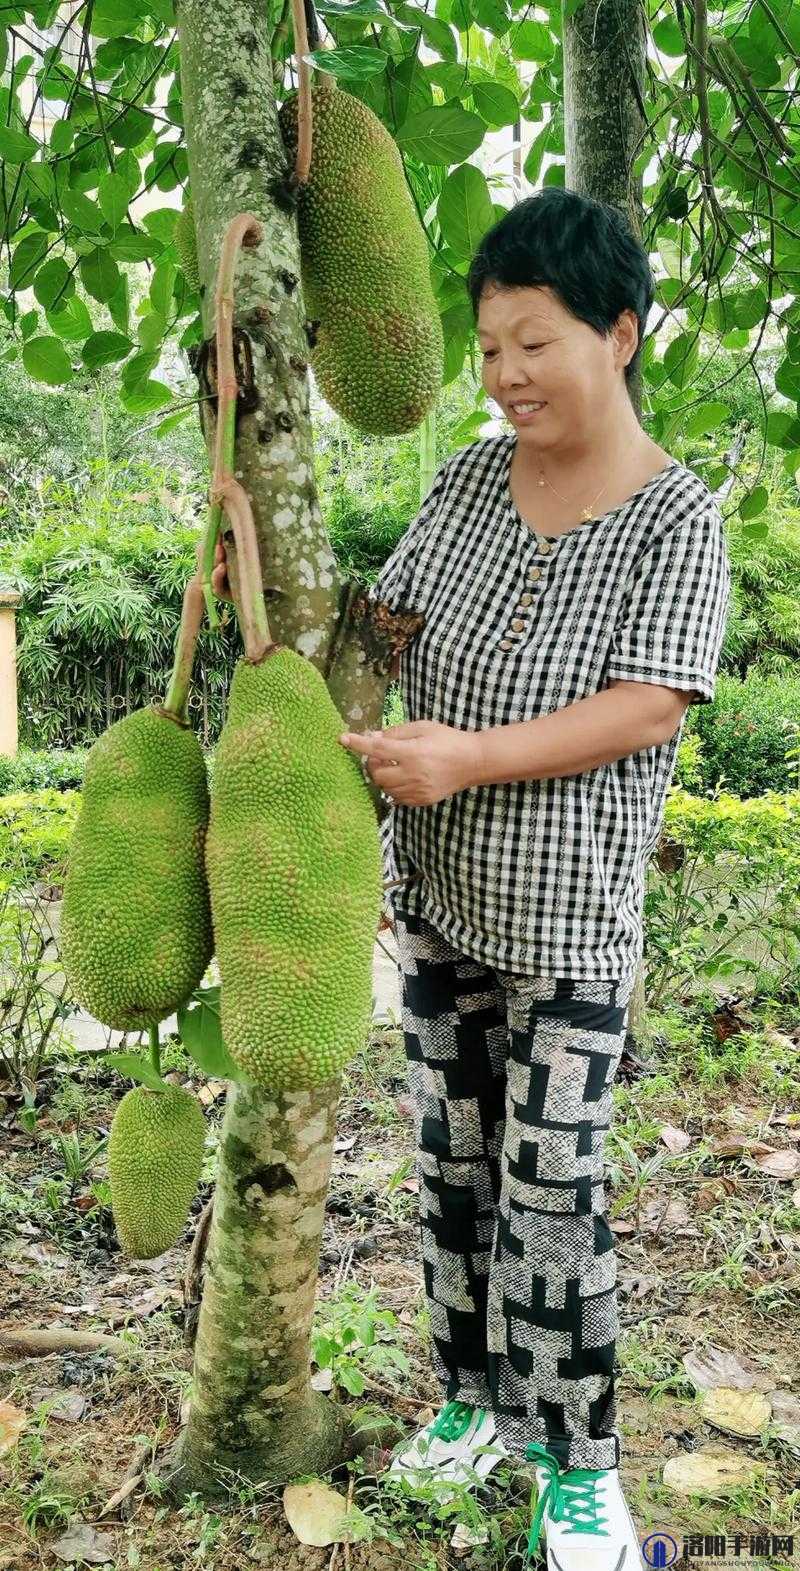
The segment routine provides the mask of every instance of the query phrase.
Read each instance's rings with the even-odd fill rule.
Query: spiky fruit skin
[[[361,431],[382,435],[401,434],[419,425],[434,403],[443,381],[443,337],[440,316],[431,285],[427,241],[405,179],[401,157],[393,138],[372,110],[355,97],[335,87],[315,86],[312,90],[313,136],[309,179],[300,189],[298,217],[304,302],[308,316],[319,321],[311,362],[323,395],[335,411]],[[297,145],[297,95],[290,96],[281,107],[279,119],[288,152],[293,156]]]
[[[213,952],[211,916],[204,864],[204,844],[209,812],[208,784],[202,750],[195,734],[152,706],[117,721],[92,747],[86,766],[81,808],[70,848],[61,919],[61,957],[74,997],[103,1024],[120,1031],[141,1030],[167,1017],[187,1001],[201,980]]]
[[[133,1259],[155,1258],[172,1246],[182,1234],[201,1176],[205,1140],[205,1122],[198,1099],[182,1088],[173,1085],[161,1093],[139,1086],[124,1094],[112,1120],[108,1149],[109,1178],[115,1227],[123,1251]]]
[[[197,293],[200,286],[200,279],[193,208],[191,198],[187,198],[176,222],[174,234],[174,240],[180,264],[190,288]]]
[[[206,857],[221,985],[221,1031],[230,1055],[247,1077],[273,1092],[307,1089],[331,1079],[365,1043],[371,1021],[373,951],[382,905],[382,861],[376,814],[359,762],[337,741],[344,725],[318,669],[296,651],[283,647],[257,665],[240,659],[232,681],[227,719],[216,752]]]

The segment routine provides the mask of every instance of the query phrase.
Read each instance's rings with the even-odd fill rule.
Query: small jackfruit
[[[125,1093],[116,1111],[109,1132],[108,1163],[113,1216],[120,1244],[127,1255],[137,1259],[155,1258],[173,1245],[182,1234],[201,1175],[205,1138],[205,1121],[198,1100],[183,1088],[171,1085],[161,1093],[139,1086]]]
[[[187,197],[177,219],[174,232],[174,240],[180,264],[190,289],[197,293],[200,286],[200,278],[193,207],[191,198]]]
[[[87,761],[79,816],[70,846],[61,921],[61,950],[65,973],[76,999],[103,1024],[120,1031],[141,1030],[167,1017],[186,1002],[202,979],[214,949],[204,861],[204,844],[209,808],[207,777],[202,750],[194,731],[156,707],[148,707],[119,720],[94,743]]]
[[[337,741],[345,727],[318,668],[293,649],[281,647],[257,664],[243,657],[234,671],[226,722],[216,751],[206,857],[221,985],[221,1035],[232,1058],[250,1079],[274,1092],[309,1088],[333,1077],[366,1040],[372,1012],[372,961],[383,896],[381,847],[375,811],[359,762]]]
[[[443,337],[440,315],[431,285],[427,240],[405,178],[401,155],[389,131],[367,105],[341,89],[324,84],[312,87],[312,154],[308,180],[300,189],[298,215],[302,281],[306,313],[319,322],[311,363],[324,398],[343,418],[362,431],[382,435],[406,433],[419,425],[434,403],[443,381]],[[297,143],[298,99],[294,93],[282,105],[278,118],[287,148],[293,157]]]

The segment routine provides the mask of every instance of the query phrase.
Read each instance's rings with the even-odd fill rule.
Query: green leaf
[[[23,346],[22,357],[24,366],[29,375],[36,380],[52,385],[61,385],[70,381],[73,376],[72,365],[60,340],[56,337],[44,336],[31,339]]]
[[[800,364],[792,362],[789,358],[785,358],[778,367],[775,376],[775,387],[778,392],[793,401],[800,401]]]
[[[490,128],[495,129],[513,124],[520,116],[519,102],[515,94],[509,88],[498,82],[481,81],[472,83],[472,96],[476,112]]]
[[[555,52],[555,45],[548,26],[544,23],[530,20],[526,20],[513,24],[508,35],[512,53],[516,59],[546,64],[552,60]]]
[[[791,451],[797,447],[800,442],[800,421],[793,412],[781,410],[773,410],[768,413],[766,427],[766,440],[770,445]]]
[[[355,45],[333,50],[314,50],[302,57],[313,65],[338,77],[358,80],[384,73],[389,56],[376,48]]]
[[[449,385],[461,371],[473,328],[472,307],[468,301],[451,307],[441,315],[445,349],[444,360],[444,376],[443,385]]]
[[[503,36],[509,29],[511,21],[506,0],[471,0],[471,7],[472,13],[478,25],[491,32],[498,37]]]
[[[97,234],[102,229],[104,220],[101,210],[97,204],[78,191],[65,188],[60,197],[62,209],[69,222],[75,225],[82,233]]]
[[[127,275],[121,274],[118,288],[107,302],[107,308],[114,324],[118,331],[128,336],[130,332],[130,309],[129,286]]]
[[[137,262],[155,258],[160,255],[164,248],[161,241],[142,232],[136,232],[130,225],[120,229],[108,246],[108,251],[117,261],[128,262]]]
[[[690,414],[684,426],[684,434],[687,439],[692,440],[711,432],[730,417],[731,412],[728,406],[721,402],[713,401],[701,405]]]
[[[739,514],[744,521],[755,517],[764,511],[769,501],[769,495],[766,486],[759,485],[752,490],[742,501],[739,506]]]
[[[152,351],[160,348],[166,333],[167,325],[166,318],[157,312],[149,311],[141,318],[138,328],[138,339],[143,349]]]
[[[13,252],[9,274],[9,284],[12,290],[30,288],[33,282],[33,276],[46,253],[48,248],[48,235],[41,230],[35,230],[24,236],[18,243]]]
[[[744,539],[748,541],[761,541],[767,539],[770,533],[768,520],[758,519],[751,522],[744,524],[741,532]]]
[[[431,108],[408,118],[397,137],[397,142],[402,151],[424,163],[449,165],[467,159],[482,142],[486,129],[479,117],[454,105]]]
[[[170,313],[172,304],[174,285],[177,270],[175,264],[170,261],[166,261],[158,264],[154,272],[149,291],[149,299],[154,310],[163,317],[167,317]]]
[[[121,222],[126,219],[129,196],[127,182],[117,173],[108,172],[100,177],[98,188],[98,203],[103,216],[113,230],[117,230]]]
[[[495,221],[489,189],[485,176],[475,165],[462,163],[448,175],[438,200],[437,215],[445,241],[459,257],[470,259],[479,241]]]
[[[458,57],[457,43],[452,29],[445,21],[435,16],[430,16],[413,4],[400,4],[395,7],[395,15],[413,26],[418,27],[430,48],[445,60],[456,61]]]
[[[69,151],[77,128],[74,122],[62,119],[53,124],[50,131],[49,144],[51,152],[62,155]]]
[[[88,294],[101,303],[107,303],[115,293],[120,283],[120,272],[114,260],[105,248],[96,248],[82,259],[79,265],[82,282]]]
[[[75,285],[71,270],[63,258],[51,258],[42,265],[37,273],[33,286],[35,297],[46,310],[51,309],[58,298],[60,306],[74,293]]]
[[[655,46],[660,52],[672,57],[683,57],[686,53],[686,44],[679,23],[672,17],[665,17],[653,26],[652,35]]]
[[[6,126],[0,126],[0,157],[4,162],[14,165],[20,165],[31,160],[37,152],[39,144],[25,132],[15,130]]]
[[[156,1072],[151,1059],[132,1052],[103,1054],[99,1061],[116,1069],[126,1078],[132,1079],[155,1091],[165,1091],[169,1089],[168,1084]]]
[[[664,366],[670,379],[676,387],[682,388],[692,381],[697,367],[699,356],[698,341],[687,334],[680,333],[667,347],[664,356]]]
[[[156,438],[164,438],[188,418],[191,412],[189,409],[183,409],[171,415],[169,415],[154,428],[154,434]]]
[[[129,392],[139,385],[146,382],[152,370],[157,367],[160,356],[158,352],[148,352],[140,351],[128,360],[122,370],[122,384],[124,389]]]
[[[737,327],[741,329],[751,329],[761,324],[767,314],[769,307],[766,291],[759,286],[734,295],[730,305],[734,321]]]
[[[164,384],[155,380],[139,382],[131,389],[123,388],[120,397],[125,409],[134,414],[148,414],[172,402],[173,398],[171,390]]]
[[[116,362],[126,357],[132,348],[131,341],[122,334],[109,330],[103,330],[92,333],[86,340],[82,348],[82,358],[86,366],[91,369]]]
[[[242,1081],[246,1079],[230,1056],[223,1042],[220,1019],[219,987],[198,990],[189,1005],[179,1010],[177,1017],[179,1034],[184,1045],[202,1071],[211,1077]]]
[[[123,115],[112,121],[109,127],[109,134],[114,144],[128,149],[139,147],[154,130],[153,117],[135,108],[128,108]]]
[[[92,330],[91,317],[84,301],[74,294],[58,312],[46,310],[47,321],[53,332],[66,341],[82,341]]]
[[[31,333],[37,330],[39,323],[39,314],[34,308],[20,316],[19,323],[19,329],[24,341],[31,336]]]
[[[115,38],[134,32],[148,14],[148,7],[139,3],[139,0],[95,0],[91,14],[90,32],[95,36],[103,38]]]

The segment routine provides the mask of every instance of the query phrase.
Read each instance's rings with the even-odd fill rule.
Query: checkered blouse
[[[695,472],[673,460],[619,507],[558,537],[545,538],[521,517],[510,496],[509,473],[516,436],[483,439],[457,452],[439,469],[429,495],[370,590],[370,598],[425,614],[426,624],[400,658],[399,679],[406,720],[433,719],[461,729],[483,729],[525,720],[566,707],[620,678],[693,691],[695,703],[712,701],[730,591],[730,574],[721,516],[711,493]],[[642,907],[646,863],[657,843],[683,723],[671,740],[577,775],[468,787],[431,806],[394,805],[381,827],[386,877],[408,880],[389,892],[394,906],[426,917],[456,949],[498,969],[608,980],[633,973],[643,948]]]

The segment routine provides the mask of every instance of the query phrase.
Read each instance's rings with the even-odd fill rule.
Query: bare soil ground
[[[176,1041],[165,1047],[164,1066],[206,1100],[209,1137],[203,1181],[183,1240],[157,1262],[130,1262],[120,1255],[111,1218],[103,1153],[71,1184],[58,1139],[77,1131],[86,1151],[105,1136],[124,1085],[101,1061],[53,1059],[39,1084],[34,1127],[21,1123],[19,1098],[1,1099],[0,1318],[4,1325],[110,1332],[128,1340],[125,1353],[66,1351],[36,1356],[0,1352],[0,1399],[24,1415],[24,1427],[3,1456],[4,1410],[0,1404],[0,1571],[104,1565],[116,1571],[178,1571],[199,1566],[214,1571],[387,1571],[463,1567],[468,1571],[522,1571],[530,1500],[499,1466],[478,1494],[465,1492],[455,1511],[425,1497],[401,1498],[385,1478],[386,1453],[371,1454],[330,1481],[354,1498],[375,1524],[372,1541],[323,1549],[298,1544],[284,1517],[280,1489],[238,1485],[223,1508],[194,1499],[179,1509],[161,1496],[157,1462],[178,1433],[192,1370],[191,1321],[182,1286],[192,1234],[212,1188],[225,1085],[201,1080]],[[672,1560],[676,1568],[763,1565],[777,1571],[800,1567],[800,1430],[791,1445],[769,1427],[750,1439],[719,1431],[706,1421],[683,1355],[719,1347],[758,1370],[758,1386],[800,1398],[800,1177],[790,1177],[800,1127],[782,1121],[800,1109],[800,1008],[774,1003],[753,1011],[709,1003],[653,1019],[649,1046],[625,1057],[615,1096],[615,1123],[607,1144],[609,1215],[618,1238],[620,1321],[618,1388],[623,1485],[640,1532],[666,1531],[682,1549],[684,1533],[711,1534],[700,1555]],[[441,1398],[430,1368],[419,1242],[413,1131],[406,1094],[402,1032],[393,1025],[374,1027],[371,1047],[346,1073],[320,1266],[319,1320],[355,1286],[397,1317],[380,1328],[375,1348],[354,1349],[365,1390],[352,1395],[333,1372],[333,1397],[395,1415],[398,1439],[431,1418]],[[665,1462],[715,1442],[762,1466],[763,1473],[725,1499],[681,1496],[662,1481]],[[487,1541],[463,1549],[450,1543],[458,1521],[483,1529]],[[752,1141],[786,1154],[781,1177],[758,1166],[765,1154]],[[380,1351],[391,1344],[404,1351],[410,1373],[399,1372]],[[751,1536],[767,1534],[767,1553],[749,1553]],[[109,1507],[127,1478],[136,1482]]]

